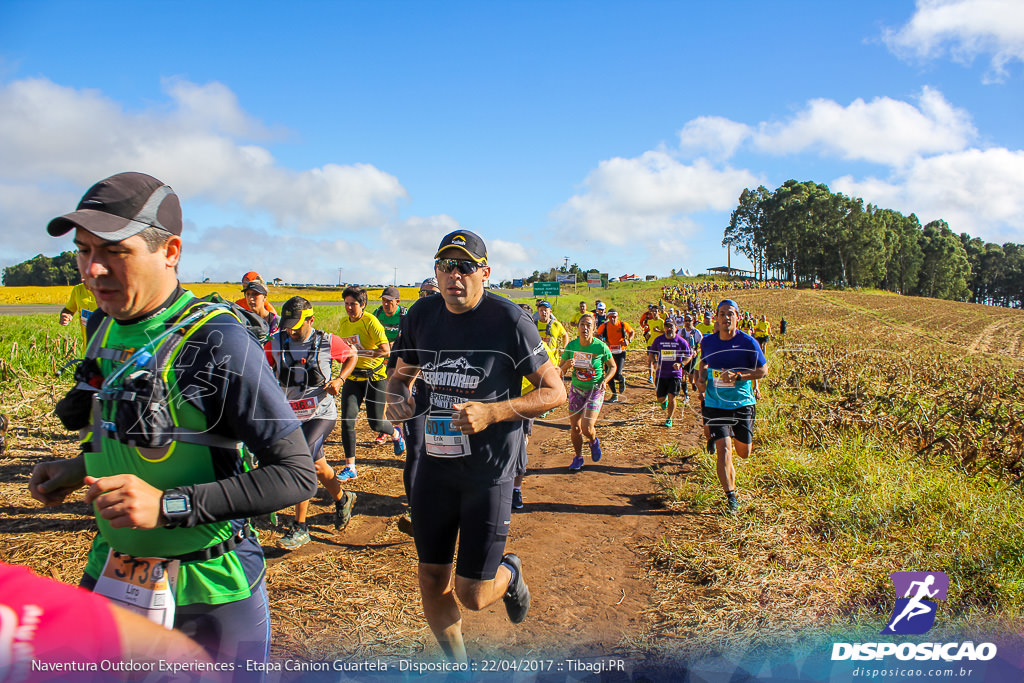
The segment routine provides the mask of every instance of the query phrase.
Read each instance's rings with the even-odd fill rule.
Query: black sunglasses
[[[481,265],[471,260],[461,259],[437,259],[435,262],[435,268],[442,273],[451,273],[457,269],[463,275],[470,275],[475,273]]]

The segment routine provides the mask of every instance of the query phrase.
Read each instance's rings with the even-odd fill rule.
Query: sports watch
[[[168,491],[163,494],[161,500],[161,511],[167,522],[164,526],[167,528],[173,528],[181,525],[187,522],[191,515],[192,511],[191,499],[189,495],[180,493],[176,493]]]

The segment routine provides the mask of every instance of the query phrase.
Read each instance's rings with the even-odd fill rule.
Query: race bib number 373
[[[136,558],[111,550],[93,592],[103,595],[123,607],[167,628],[173,628],[175,608],[174,592],[180,565],[180,561],[155,558]]]

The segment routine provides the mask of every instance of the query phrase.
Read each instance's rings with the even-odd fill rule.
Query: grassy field
[[[790,324],[785,344],[769,346],[770,377],[763,382],[753,458],[737,462],[739,490],[746,506],[735,521],[713,514],[723,506],[713,458],[700,448],[686,453],[668,447],[666,455],[679,469],[656,473],[670,507],[706,516],[695,541],[666,538],[648,551],[659,589],[661,628],[680,638],[718,632],[720,640],[776,646],[813,623],[832,633],[879,633],[892,609],[892,571],[945,571],[951,582],[942,625],[947,632],[1005,628],[1017,632],[1024,623],[1024,512],[1020,486],[1024,465],[1024,312],[873,292],[738,292],[733,295],[745,309],[768,314],[774,325],[784,313]]]

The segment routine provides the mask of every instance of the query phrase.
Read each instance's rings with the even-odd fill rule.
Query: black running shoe
[[[515,624],[521,623],[526,617],[530,604],[530,591],[523,577],[521,560],[517,555],[510,553],[501,558],[503,563],[513,566],[516,571],[515,580],[511,582],[503,598],[507,613],[511,622]]]
[[[521,490],[513,489],[512,500],[512,508],[518,510],[524,508],[524,503],[522,495]]]

